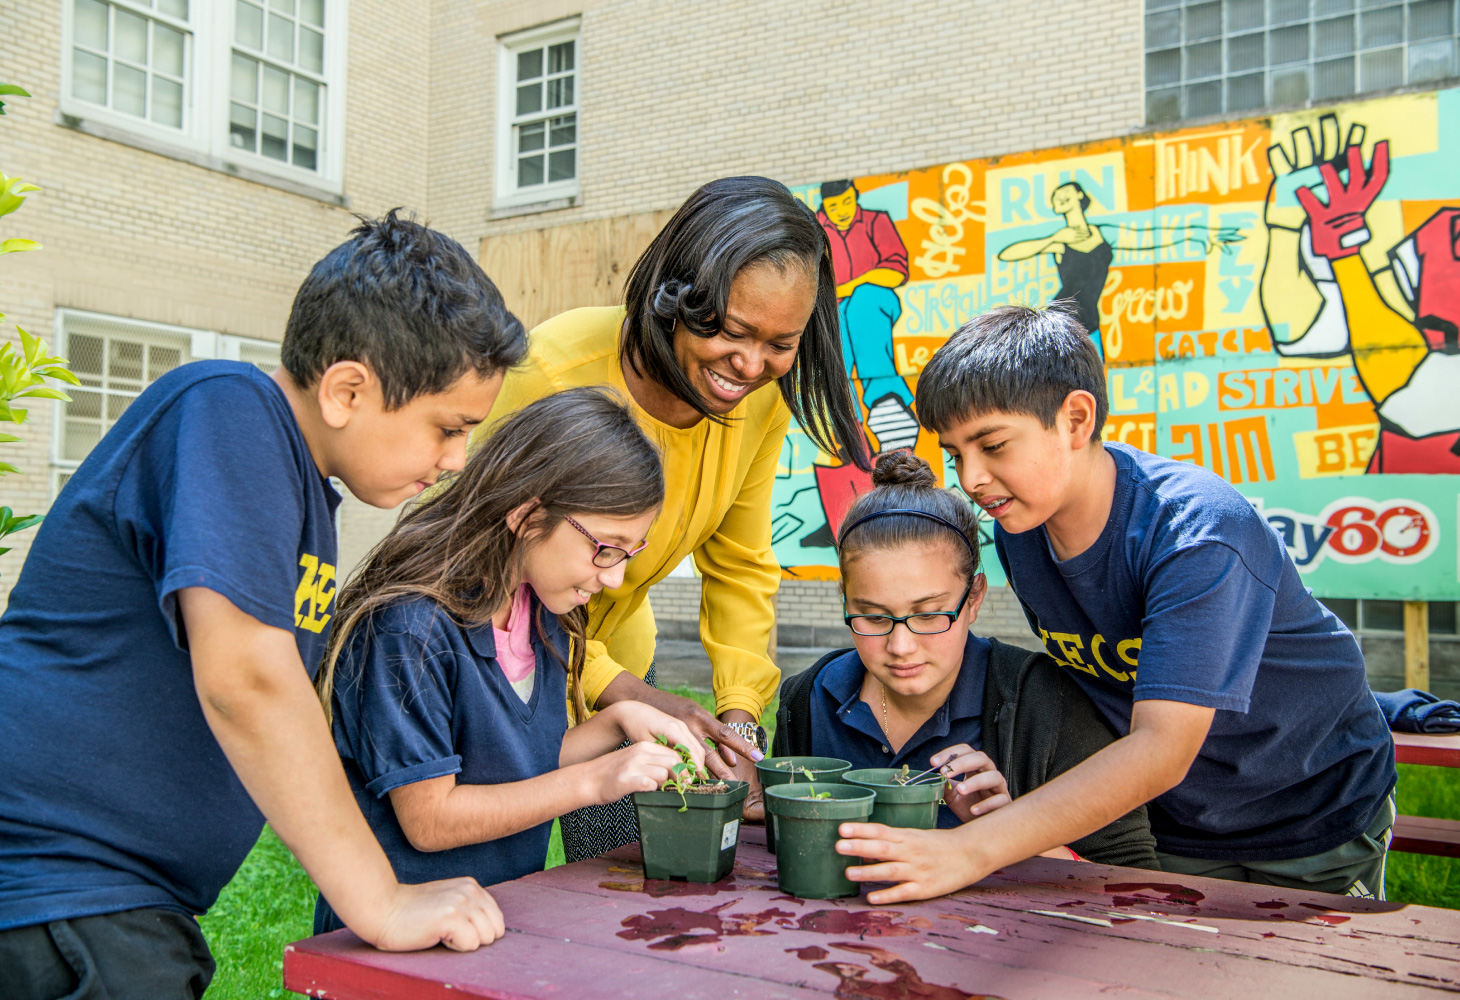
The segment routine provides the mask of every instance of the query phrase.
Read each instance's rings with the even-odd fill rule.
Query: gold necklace
[[[889,748],[891,748],[893,742],[890,733],[890,726],[888,720],[888,712],[886,694],[886,686],[879,681],[879,688],[881,695],[881,703],[883,726],[884,734],[888,741]]]

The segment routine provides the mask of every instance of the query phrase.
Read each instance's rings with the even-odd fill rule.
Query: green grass
[[[315,889],[306,874],[271,830],[266,829],[239,872],[201,923],[218,963],[218,973],[207,1000],[257,1000],[261,998],[300,997],[280,987],[283,946],[311,934]],[[1460,908],[1460,859],[1393,853],[1389,855],[1386,885],[1389,900],[1438,907]],[[1400,813],[1460,820],[1460,771],[1415,765],[1399,765],[1398,805]],[[555,822],[546,865],[550,867],[563,863],[561,839]],[[677,687],[672,693],[686,695],[713,711],[712,698],[708,693]],[[763,720],[773,736],[775,701]]]

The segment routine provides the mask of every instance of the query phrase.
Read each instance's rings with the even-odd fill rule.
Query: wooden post
[[[1405,634],[1405,687],[1429,690],[1429,665],[1428,603],[1423,601],[1406,601],[1404,608]]]

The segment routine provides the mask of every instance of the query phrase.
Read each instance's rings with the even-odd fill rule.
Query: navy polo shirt
[[[946,701],[895,754],[887,742],[878,713],[859,698],[866,670],[854,648],[827,663],[814,680],[809,719],[812,755],[839,758],[851,762],[853,769],[899,767],[906,764],[914,773],[926,769],[932,755],[963,742],[978,750],[982,747],[981,718],[991,643],[970,633],[956,680]],[[947,828],[962,825],[956,815],[944,804],[939,807],[938,827]]]
[[[541,622],[544,635],[532,634],[537,671],[531,696],[524,704],[497,663],[492,624],[464,628],[436,603],[422,597],[388,606],[353,631],[339,660],[333,696],[335,742],[357,802],[402,883],[413,884],[468,875],[486,886],[543,870],[552,823],[548,822],[497,840],[433,852],[420,852],[409,843],[388,797],[393,788],[454,774],[458,784],[495,784],[527,780],[557,769],[563,737],[567,729],[566,680],[567,637],[555,617],[532,599],[532,620]],[[316,910],[316,934],[342,926],[321,895]],[[564,659],[560,661],[543,643],[544,636]]]

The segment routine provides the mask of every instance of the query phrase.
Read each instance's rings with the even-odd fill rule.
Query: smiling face
[[[838,230],[844,231],[849,228],[855,217],[857,209],[857,199],[858,193],[854,187],[850,187],[840,194],[822,199],[822,208],[828,218]]]
[[[1046,428],[1032,415],[995,411],[966,419],[939,433],[939,443],[953,459],[963,491],[986,513],[997,520],[1006,531],[1018,534],[1045,523],[1066,505],[1074,465],[1079,456],[1072,444],[1067,403],[1056,416],[1056,428]],[[1082,448],[1088,437],[1078,442]]]
[[[883,614],[898,617],[921,612],[951,611],[969,583],[956,569],[959,564],[958,542],[950,534],[948,541],[904,545],[888,549],[872,548],[847,554],[842,569],[846,614]],[[933,693],[946,697],[955,682],[962,662],[967,634],[975,619],[986,588],[981,573],[957,620],[948,631],[931,635],[913,633],[902,623],[886,636],[853,636],[856,649],[866,669],[896,697],[916,698]]]
[[[330,444],[330,471],[341,478],[355,497],[375,507],[392,508],[418,495],[446,472],[461,470],[465,462],[467,444],[471,431],[487,417],[502,385],[503,372],[484,379],[469,370],[444,392],[418,396],[396,410],[386,410],[378,381],[371,376],[358,387],[358,397],[351,402],[347,421]]]
[[[816,279],[803,267],[793,263],[782,269],[770,264],[755,264],[741,270],[731,284],[724,321],[716,335],[705,339],[694,335],[681,323],[677,323],[673,341],[676,357],[687,378],[714,414],[728,414],[751,392],[787,374],[794,363],[802,335],[815,307]]]
[[[527,546],[523,558],[523,581],[530,585],[543,605],[553,614],[563,614],[589,601],[594,594],[621,586],[629,564],[627,560],[609,568],[598,567],[593,562],[595,547],[591,541],[566,521],[561,521],[543,538],[537,539]],[[644,540],[658,512],[657,508],[632,517],[585,514],[571,515],[600,542],[633,551]]]

